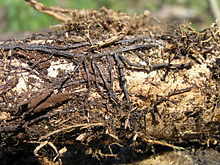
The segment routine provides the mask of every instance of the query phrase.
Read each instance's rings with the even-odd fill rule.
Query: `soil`
[[[35,34],[23,40],[2,42],[0,46],[1,52],[0,65],[1,69],[0,78],[0,117],[1,159],[3,164],[126,164],[130,163],[143,164],[151,163],[156,164],[180,164],[183,160],[191,164],[218,164],[219,160],[212,155],[219,155],[220,106],[219,101],[220,84],[219,27],[214,24],[199,33],[187,25],[171,28],[153,18],[146,12],[138,16],[131,17],[124,13],[117,12],[103,8],[98,11],[92,10],[68,10],[45,6],[32,0],[26,0],[32,6],[41,12],[49,14],[62,21],[58,29],[44,34]],[[143,162],[139,161],[148,158]]]

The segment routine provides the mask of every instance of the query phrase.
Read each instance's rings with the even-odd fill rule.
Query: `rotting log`
[[[45,35],[39,34],[20,41],[8,41],[0,44],[0,65],[1,69],[0,78],[0,117],[1,149],[6,150],[18,150],[30,143],[41,144],[34,150],[37,155],[39,150],[46,145],[51,146],[58,155],[56,147],[60,148],[70,145],[82,144],[93,151],[97,151],[104,146],[116,143],[120,146],[131,146],[135,149],[139,144],[155,144],[182,150],[183,148],[172,144],[178,144],[195,142],[201,145],[205,143],[219,145],[220,97],[220,84],[219,27],[214,24],[203,31],[197,32],[187,26],[176,27],[175,31],[163,31],[156,25],[149,25],[153,22],[149,15],[144,14],[136,17],[130,17],[123,13],[118,13],[104,8],[99,11],[90,10],[86,11],[68,10],[47,7],[47,14],[55,13],[57,18],[60,10],[64,22],[58,30]],[[29,1],[39,12],[45,9],[41,3],[41,8],[36,7],[40,3]],[[99,157],[106,155],[100,152],[94,152]],[[106,153],[111,154],[117,157],[117,153]]]

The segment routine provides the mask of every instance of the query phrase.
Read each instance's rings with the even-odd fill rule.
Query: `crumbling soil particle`
[[[196,151],[176,151],[166,152],[160,155],[154,156],[148,159],[144,160],[140,162],[134,163],[134,165],[149,165],[147,164],[156,165],[170,165],[168,164],[183,165],[218,165],[220,161],[219,156],[220,153],[212,149],[208,149],[202,150],[204,149],[200,149]]]
[[[219,146],[219,130],[220,112],[219,97],[220,90],[219,75],[219,28],[215,24],[201,32],[197,32],[188,26],[176,27],[174,31],[165,31],[158,27],[159,23],[152,23],[151,17],[145,13],[139,16],[130,17],[126,14],[117,12],[103,8],[98,11],[90,10],[66,10],[58,8],[48,8],[35,1],[25,0],[42,12],[49,14],[64,21],[60,28],[45,35],[35,35],[25,40],[4,42],[0,46],[0,113],[0,132],[1,142],[0,146],[3,151],[16,152],[23,150],[33,152],[42,165],[46,162],[62,164],[65,154],[73,154],[76,162],[85,160],[85,164],[90,161],[96,163],[126,163],[137,161],[141,155],[154,155],[158,150],[154,146],[160,146],[159,150],[169,148],[177,150],[186,150],[192,143],[196,143],[200,146]]]

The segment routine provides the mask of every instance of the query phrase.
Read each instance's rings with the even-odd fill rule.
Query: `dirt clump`
[[[59,164],[67,164],[68,154],[74,159],[70,161],[85,163],[128,163],[138,160],[145,155],[154,155],[152,151],[161,148],[165,150],[171,149],[184,150],[193,146],[213,146],[219,149],[220,93],[220,81],[219,72],[220,68],[219,43],[220,38],[219,29],[215,24],[201,32],[197,32],[185,25],[177,27],[172,31],[163,29],[161,24],[155,19],[151,18],[148,12],[132,17],[124,13],[117,12],[103,8],[98,11],[90,10],[68,10],[52,7],[47,7],[40,3],[30,0],[25,0],[39,11],[49,14],[63,21],[56,30],[50,32],[46,35],[37,34],[24,40],[14,41],[6,41],[0,45],[0,66],[1,70],[0,77],[0,116],[1,150],[11,152],[17,152],[21,150],[31,151],[43,165],[47,161]]]

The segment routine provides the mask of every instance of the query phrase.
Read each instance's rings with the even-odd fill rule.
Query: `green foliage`
[[[121,1],[115,0],[57,0],[37,0],[48,6],[60,6],[64,8],[79,9],[88,9],[90,8],[97,9],[104,6],[108,8],[133,14],[134,13],[140,13],[145,10],[155,11],[160,8],[161,4],[179,4],[184,5],[190,8],[194,8],[201,13],[201,17],[206,16],[207,22],[210,17],[208,19],[208,1],[206,0],[202,1],[202,0],[161,0],[119,0]],[[33,8],[26,4],[24,0],[0,0],[0,7],[7,12],[7,27],[4,29],[0,29],[0,31],[25,31],[36,30],[46,28],[51,25],[56,24],[60,22],[45,14],[42,14],[34,10]]]
[[[187,7],[196,9],[200,11],[201,12],[207,12],[207,11],[209,7],[208,0],[183,0],[178,2],[177,0],[165,0],[165,3],[170,4],[178,4],[187,6]]]
[[[77,9],[87,9],[91,8],[96,9],[98,8],[97,3],[96,4],[95,0],[81,0],[79,1],[73,0],[68,2],[71,7]]]
[[[73,0],[69,0],[68,4],[69,8],[84,9],[98,9],[104,6],[108,8],[114,9],[115,10],[126,11],[126,10],[129,6],[129,5],[132,0],[120,0],[122,1],[114,0]]]
[[[145,5],[145,8],[150,11],[154,11],[157,10],[160,5],[160,3],[159,5],[157,1],[149,0],[151,1],[147,1]]]
[[[2,1],[1,0],[0,5],[6,12],[7,25],[6,29],[2,29],[4,30],[11,31],[19,31],[32,30],[36,30],[40,29],[45,28],[53,24],[57,23],[57,20],[56,20],[49,16],[44,14],[42,14],[36,11],[24,2],[22,2],[19,0],[9,0],[5,1]],[[46,5],[53,5],[54,2],[50,1],[47,1]]]

